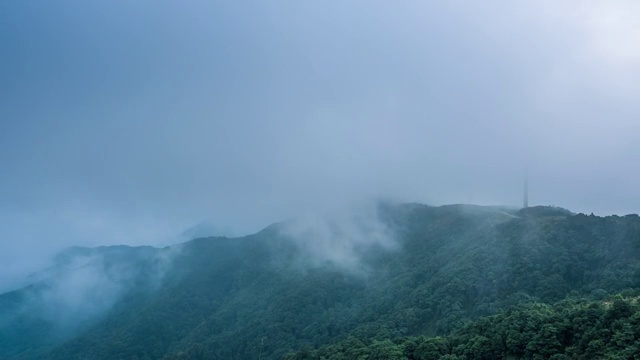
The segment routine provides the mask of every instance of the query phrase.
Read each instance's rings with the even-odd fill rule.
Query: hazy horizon
[[[584,213],[625,215],[639,212],[640,112],[640,4],[632,1],[546,1],[518,4],[506,1],[470,2],[342,2],[300,3],[291,1],[207,3],[141,2],[116,1],[89,3],[64,0],[56,2],[7,2],[0,4],[0,43],[5,48],[0,63],[0,235],[0,284],[39,268],[43,260],[64,247],[119,244],[150,245],[169,244],[190,228],[207,221],[216,230],[230,234],[252,233],[272,223],[310,213],[324,212],[377,197],[436,205],[459,203],[521,206],[525,165],[529,170],[529,205],[553,205]]]

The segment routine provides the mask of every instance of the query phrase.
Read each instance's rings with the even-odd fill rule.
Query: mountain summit
[[[553,207],[533,207],[522,209],[460,205],[434,207],[417,204],[392,205],[381,204],[366,213],[277,224],[256,234],[239,238],[201,238],[166,248],[109,247],[92,249],[77,249],[63,255],[64,265],[53,276],[16,291],[0,295],[0,359],[247,359],[310,358],[321,355],[314,348],[353,341],[390,350],[401,339],[455,335],[469,323],[508,311],[529,311],[570,299],[605,301],[619,292],[631,293],[640,287],[640,219],[636,216],[588,216]],[[418,352],[400,349],[393,358],[419,358]],[[570,339],[564,339],[556,349],[558,355],[568,351]],[[448,348],[441,353],[453,355],[456,349]],[[603,346],[609,346],[610,338],[602,338]],[[634,344],[619,343],[623,349]]]

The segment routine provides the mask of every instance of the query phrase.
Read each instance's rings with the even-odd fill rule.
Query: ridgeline
[[[377,219],[392,235],[393,247],[359,241],[346,265],[332,258],[314,262],[314,253],[301,244],[314,239],[291,239],[284,224],[275,224],[256,234],[240,238],[201,238],[163,249],[119,247],[77,250],[61,258],[58,271],[48,279],[0,296],[0,359],[259,359],[438,359],[553,359],[636,358],[640,352],[640,219],[637,215],[600,217],[583,215],[550,206],[521,209],[459,205],[435,207],[417,204],[392,205],[382,204],[376,209]],[[70,304],[63,295],[78,283],[78,273],[96,277],[102,284]],[[114,291],[102,292],[108,283]]]

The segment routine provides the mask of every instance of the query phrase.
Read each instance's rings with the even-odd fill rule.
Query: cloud
[[[379,209],[379,203],[366,201],[326,213],[313,213],[305,214],[284,223],[279,228],[280,234],[293,243],[298,250],[294,264],[303,269],[323,266],[328,264],[353,273],[364,274],[369,270],[363,261],[363,257],[367,251],[377,248],[387,250],[392,250],[400,247],[391,228],[380,218]]]
[[[163,244],[195,224],[206,221],[237,235],[255,232],[269,224],[306,213],[320,213],[363,198],[383,197],[436,204],[467,202],[512,205],[521,203],[522,168],[529,163],[532,204],[555,204],[577,211],[601,214],[638,212],[640,172],[633,165],[640,160],[637,145],[640,85],[637,48],[638,6],[634,1],[591,1],[576,4],[568,1],[510,2],[504,1],[390,2],[385,1],[301,3],[286,2],[158,4],[147,6],[128,2],[89,4],[63,1],[56,6],[2,3],[0,40],[8,47],[0,71],[3,82],[0,93],[0,259],[12,273],[0,276],[0,285],[33,267],[52,253],[70,244]]]
[[[607,66],[616,67],[633,67],[637,70],[640,63],[640,49],[638,49],[637,42],[640,38],[640,21],[638,17],[640,13],[640,4],[634,1],[622,0],[607,1],[599,0],[584,2],[581,6],[575,6],[573,11],[565,10],[568,14],[586,34],[586,48],[594,55],[605,61]]]
[[[79,248],[71,248],[58,255],[54,265],[33,275],[30,279],[30,286],[22,289],[17,293],[22,300],[16,309],[2,315],[3,327],[11,327],[11,321],[20,321],[24,318],[33,319],[44,324],[56,334],[65,336],[98,319],[109,311],[129,293],[134,292],[154,291],[161,285],[172,264],[173,260],[180,250],[179,246],[163,249],[144,247],[135,248],[123,247]]]

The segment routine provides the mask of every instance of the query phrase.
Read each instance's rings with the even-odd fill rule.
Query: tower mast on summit
[[[523,208],[527,208],[529,204],[528,193],[528,166],[525,166],[524,187],[524,191]]]

